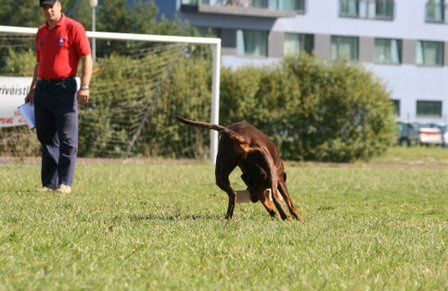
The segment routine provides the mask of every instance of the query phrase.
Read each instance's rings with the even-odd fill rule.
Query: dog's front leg
[[[229,186],[229,191],[226,191],[229,197],[228,208],[227,207],[226,219],[232,219],[233,217],[234,209],[236,201],[236,194],[234,190],[230,187]]]
[[[233,218],[233,216],[236,200],[236,193],[230,185],[231,184],[225,185],[217,183],[220,188],[228,194],[229,201],[228,202],[228,206],[225,218],[228,219],[228,220]]]
[[[226,219],[232,219],[234,211],[236,200],[236,193],[230,185],[229,174],[236,168],[237,164],[236,160],[233,160],[222,155],[221,147],[218,154],[215,171],[215,177],[217,186],[221,189],[227,193],[229,198],[227,211],[226,215]]]
[[[261,202],[272,218],[276,218],[280,219],[280,217],[276,211],[275,210],[273,203],[270,199],[269,196],[264,194],[261,200]]]
[[[232,219],[233,217],[234,210],[236,201],[236,193],[230,185],[227,185],[227,186],[217,183],[220,188],[228,194],[228,198],[229,198],[228,202],[228,206],[225,218],[228,219]]]
[[[271,186],[272,192],[272,198],[275,205],[280,215],[283,220],[288,220],[289,216],[286,213],[281,204],[279,191],[278,190],[279,179],[278,177],[277,168],[268,150],[264,147],[258,147],[256,148],[251,148],[250,152],[259,154],[263,157],[258,160],[259,164],[264,170],[268,174],[268,178]]]

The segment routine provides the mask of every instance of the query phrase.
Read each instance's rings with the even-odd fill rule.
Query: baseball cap
[[[54,3],[58,0],[40,0],[40,6],[42,7],[44,5],[52,5],[50,6],[54,5]]]

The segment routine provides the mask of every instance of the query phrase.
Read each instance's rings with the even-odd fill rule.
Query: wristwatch
[[[89,86],[88,85],[82,84],[80,88],[80,90],[89,90]]]

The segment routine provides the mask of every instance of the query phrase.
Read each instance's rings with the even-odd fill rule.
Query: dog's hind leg
[[[226,214],[226,219],[232,219],[235,205],[236,201],[236,193],[230,184],[229,177],[230,173],[236,168],[237,164],[236,160],[234,161],[228,159],[224,162],[217,162],[215,170],[215,177],[217,186],[228,194],[229,199],[228,206]],[[218,157],[217,161],[220,159]]]
[[[282,205],[280,200],[274,195],[272,195],[272,198],[275,205],[280,215],[282,220],[288,220],[290,219],[288,215],[286,213]]]
[[[292,216],[298,220],[302,222],[303,222],[303,217],[300,215],[299,214],[290,197],[288,193],[287,187],[285,181],[281,180],[280,179],[278,189],[285,201]]]

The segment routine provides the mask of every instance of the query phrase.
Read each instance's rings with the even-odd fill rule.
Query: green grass
[[[444,165],[448,165],[448,148],[439,147],[414,146],[409,148],[403,147],[393,147],[388,150],[385,154],[380,157],[374,159],[372,162],[385,163],[404,163],[417,164]]]
[[[32,191],[39,186],[39,164],[0,164],[0,290],[69,290],[100,290],[408,290],[448,290],[448,168],[378,167],[369,165],[335,166],[287,164],[288,184],[293,200],[305,216],[305,223],[272,221],[261,204],[237,204],[234,221],[224,221],[228,197],[214,185],[213,166],[205,164],[118,163],[104,163],[78,164],[73,194],[37,193]],[[243,187],[236,172],[231,178],[238,189]]]

